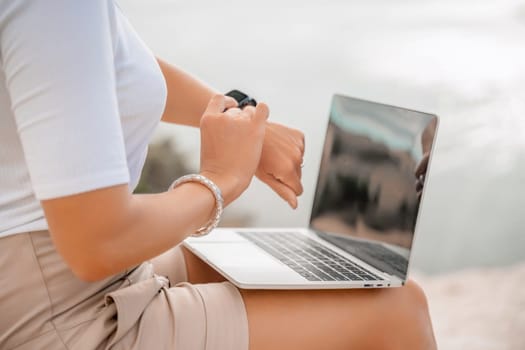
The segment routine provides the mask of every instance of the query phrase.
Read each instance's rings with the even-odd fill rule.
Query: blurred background
[[[230,215],[242,218],[241,223],[262,226],[304,226],[308,223],[330,104],[331,95],[335,92],[437,114],[441,117],[440,129],[414,251],[414,266],[428,272],[442,272],[462,267],[512,263],[525,257],[525,0],[460,0],[334,1],[290,0],[240,1],[120,0],[120,4],[139,33],[155,54],[183,68],[221,91],[238,88],[270,104],[272,120],[301,129],[306,134],[307,150],[305,157],[304,180],[305,191],[295,212],[258,181],[228,210]],[[169,138],[180,157],[177,161],[192,171],[199,168],[199,132],[190,128],[161,125],[157,133],[156,142]]]
[[[525,349],[525,337],[511,332],[525,329],[524,263],[525,252],[525,0],[324,0],[264,0],[183,1],[179,0],[118,0],[120,5],[143,39],[156,55],[178,65],[223,92],[236,88],[270,104],[272,120],[301,129],[305,133],[307,148],[303,173],[305,191],[295,212],[257,180],[227,212],[226,224],[268,226],[303,226],[308,224],[332,93],[339,93],[437,114],[442,118],[414,247],[413,270],[429,288],[429,301],[437,320],[436,329],[441,348],[504,349]],[[163,189],[173,179],[171,171],[188,172],[198,170],[199,132],[191,128],[162,125],[157,132],[141,186],[145,190]],[[513,298],[512,316],[501,306],[497,314],[472,315],[480,305],[465,309],[472,317],[451,322],[453,309],[441,313],[438,308],[464,305],[474,291],[484,291],[478,303],[488,303],[495,298]],[[503,327],[477,327],[484,317],[502,317]],[[454,328],[449,325],[462,324],[468,334]],[[466,280],[479,285],[463,289]],[[488,332],[494,335],[479,342]],[[458,284],[450,286],[450,278]],[[477,344],[465,348],[462,344]]]

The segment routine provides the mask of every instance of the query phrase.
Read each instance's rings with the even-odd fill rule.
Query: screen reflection
[[[310,223],[311,228],[320,236],[377,268],[402,279],[406,279],[409,255],[412,244],[419,207],[437,126],[437,116],[337,95],[333,99]]]

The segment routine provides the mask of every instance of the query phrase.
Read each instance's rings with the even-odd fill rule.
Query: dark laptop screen
[[[437,116],[343,96],[336,95],[333,99],[310,223],[310,227],[320,236],[377,268],[405,280],[406,276],[410,251],[427,170],[429,157],[434,141],[437,125]]]

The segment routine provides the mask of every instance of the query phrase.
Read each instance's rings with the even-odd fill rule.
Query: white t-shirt
[[[55,198],[120,184],[128,183],[130,191],[137,185],[147,152],[147,145],[164,109],[167,92],[164,78],[153,55],[140,39],[113,0],[2,0],[0,6],[0,237],[21,232],[46,229],[47,225],[39,200]]]

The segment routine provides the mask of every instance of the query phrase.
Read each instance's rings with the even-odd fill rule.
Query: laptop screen
[[[338,95],[333,98],[309,227],[324,239],[380,270],[405,280],[421,198],[437,126],[437,117],[433,115]]]

